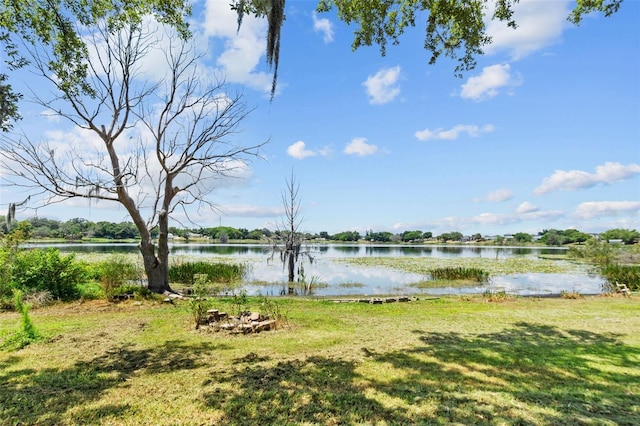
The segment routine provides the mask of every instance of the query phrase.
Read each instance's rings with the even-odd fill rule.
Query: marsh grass
[[[441,267],[432,269],[428,272],[431,279],[438,280],[461,281],[470,281],[478,283],[487,283],[489,279],[489,273],[483,269],[471,267],[464,267],[458,266],[456,267],[450,266],[448,267]]]
[[[185,425],[210,424],[240,425],[465,424],[483,425],[504,424],[558,425],[577,424],[636,424],[640,416],[640,348],[640,310],[637,297],[586,297],[575,301],[558,298],[510,298],[502,303],[488,303],[483,295],[463,298],[451,297],[378,305],[285,298],[277,299],[280,311],[287,312],[289,327],[249,336],[194,333],[189,312],[182,306],[145,301],[111,304],[103,300],[57,305],[32,311],[32,318],[49,341],[32,344],[18,351],[0,353],[0,424]],[[20,320],[17,313],[1,313],[0,336]],[[231,312],[234,298],[218,298],[215,308]],[[263,299],[249,297],[244,301],[250,310],[259,310]]]
[[[418,281],[420,282],[411,283],[406,286],[420,289],[439,288],[444,288],[448,287],[457,288],[465,288],[478,286],[480,283],[474,280],[462,279],[427,279],[429,280]]]

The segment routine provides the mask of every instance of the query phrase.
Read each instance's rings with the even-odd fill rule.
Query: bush
[[[24,250],[15,253],[15,257],[10,264],[11,281],[14,288],[28,293],[35,292],[48,291],[54,299],[66,301],[78,298],[80,294],[78,286],[86,280],[86,271],[83,264],[76,261],[74,255],[62,256],[56,248]]]
[[[119,254],[113,254],[106,260],[99,264],[97,270],[99,275],[99,279],[102,285],[107,298],[111,299],[113,295],[125,293],[121,287],[127,285],[130,281],[139,279],[141,274],[139,268],[135,263],[130,261],[126,256]],[[141,286],[130,286],[139,288]]]
[[[169,271],[169,280],[173,283],[180,283],[191,287],[194,283],[196,275],[206,275],[206,281],[210,282],[227,283],[239,280],[243,277],[246,271],[246,266],[242,264],[216,263],[211,263],[202,261],[196,262],[186,262],[170,266]]]
[[[605,241],[599,241],[594,238],[590,238],[583,246],[579,247],[574,246],[569,248],[568,252],[568,256],[577,259],[582,259],[600,265],[605,265],[611,262],[615,254],[614,249],[610,244]]]
[[[190,308],[195,325],[195,329],[199,329],[200,326],[206,324],[207,320],[207,311],[213,307],[212,301],[208,300],[207,297],[209,293],[209,289],[207,285],[207,277],[203,274],[196,274],[193,289],[193,297],[190,302]]]
[[[607,281],[610,290],[615,292],[615,284],[624,284],[629,290],[634,291],[640,290],[640,265],[630,265],[610,264],[601,268],[601,274]]]

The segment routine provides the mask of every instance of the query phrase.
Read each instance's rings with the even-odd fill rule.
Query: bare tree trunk
[[[148,281],[148,289],[156,293],[163,293],[166,291],[172,292],[168,280],[168,255],[166,255],[164,261],[160,255],[156,256],[155,250],[155,246],[151,240],[146,241],[141,241],[139,248],[143,258],[144,266]]]

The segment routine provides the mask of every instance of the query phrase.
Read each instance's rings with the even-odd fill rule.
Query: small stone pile
[[[226,331],[231,333],[240,334],[258,333],[262,331],[268,331],[276,328],[276,320],[269,319],[257,312],[244,312],[238,316],[230,316],[225,312],[221,312],[216,309],[207,310],[207,315],[205,323],[199,328],[207,328],[214,331]]]

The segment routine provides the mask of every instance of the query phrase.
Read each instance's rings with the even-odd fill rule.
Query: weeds
[[[207,311],[212,308],[212,301],[208,300],[209,292],[207,275],[203,274],[196,274],[194,278],[193,291],[193,296],[190,302],[190,307],[195,326],[195,329],[199,329],[200,326],[206,324],[207,320]]]
[[[561,290],[561,298],[566,299],[582,299],[583,297],[583,295],[581,293],[574,291],[571,292],[563,290],[562,292]]]
[[[516,296],[508,294],[505,290],[495,290],[487,289],[483,294],[484,299],[489,302],[497,303],[510,301],[516,299]]]
[[[288,323],[288,314],[283,308],[282,303],[276,300],[268,298],[263,296],[260,302],[261,312],[266,318],[272,319],[276,321],[276,328],[282,325]]]
[[[232,300],[232,308],[233,312],[235,312],[238,317],[247,312],[248,312],[248,300],[247,293],[243,288],[238,294],[234,293]]]
[[[2,349],[18,350],[23,348],[31,343],[41,340],[42,336],[38,333],[29,316],[29,305],[23,302],[23,293],[19,290],[14,290],[14,305],[16,309],[21,315],[21,326],[19,331],[15,332],[7,339],[0,346]]]

